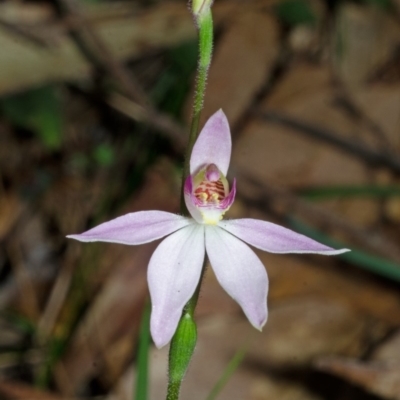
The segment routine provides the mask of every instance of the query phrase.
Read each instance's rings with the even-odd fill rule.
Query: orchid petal
[[[226,176],[230,161],[232,144],[230,130],[228,120],[221,109],[209,118],[199,135],[192,151],[190,162],[190,173],[193,174],[197,172],[202,168],[209,164],[215,164],[222,173]]]
[[[193,223],[191,219],[163,211],[139,211],[141,212],[130,213],[99,225],[81,234],[68,235],[67,237],[78,240],[82,242],[94,242],[99,241],[125,244],[130,245],[136,245],[150,242],[161,238]]]
[[[238,219],[234,220],[220,221],[219,226],[249,244],[259,249],[273,253],[312,253],[324,255],[335,255],[350,251],[347,249],[342,249],[336,250],[329,247],[305,236],[283,227],[269,222],[253,219]]]
[[[233,203],[235,199],[236,193],[236,178],[234,178],[232,185],[231,191],[229,193],[221,202],[219,206],[222,209],[226,210],[230,208]]]
[[[206,250],[216,276],[220,284],[228,293],[232,297],[239,303],[250,322],[254,327],[260,330],[267,320],[267,305],[266,301],[268,289],[268,278],[264,266],[254,252],[243,242],[217,226],[206,226]]]
[[[199,281],[205,254],[204,237],[204,226],[195,224],[184,228],[174,233],[162,241],[153,254],[148,267],[148,281],[152,305],[151,324],[151,334],[156,345],[159,349],[170,341],[177,327],[183,308],[193,294]]]

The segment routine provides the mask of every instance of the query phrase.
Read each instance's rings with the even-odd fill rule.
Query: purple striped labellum
[[[215,164],[208,164],[192,177],[191,175],[186,179],[185,188],[185,201],[191,213],[195,213],[200,222],[207,224],[215,225],[222,219],[224,214],[230,207],[234,200],[236,192],[236,180],[233,184],[232,190],[229,193],[229,184],[226,178],[221,172]],[[193,205],[197,209],[193,210]]]

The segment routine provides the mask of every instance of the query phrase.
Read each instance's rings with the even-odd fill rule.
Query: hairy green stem
[[[194,294],[185,307],[177,329],[172,339],[169,354],[169,379],[167,393],[167,400],[178,400],[182,381],[185,375],[195,348],[197,340],[197,328],[194,318],[194,314],[199,295],[202,278],[204,274],[206,261],[205,260],[199,284]],[[182,215],[189,215],[183,196],[183,185],[187,177],[190,173],[190,158],[194,144],[198,136],[200,118],[203,105],[209,67],[211,62],[213,43],[213,23],[211,10],[209,7],[203,14],[195,16],[199,31],[199,57],[192,120],[182,179],[182,188],[181,209]]]
[[[198,20],[199,36],[199,53],[198,68],[196,80],[196,85],[194,97],[193,112],[188,144],[186,154],[183,175],[183,180],[189,175],[190,171],[189,165],[191,153],[199,132],[199,125],[201,112],[203,108],[205,92],[207,83],[208,71],[211,63],[213,46],[213,22],[211,10],[210,8],[205,15],[200,16]]]
[[[185,307],[180,321],[171,342],[169,356],[169,379],[167,393],[167,400],[178,400],[182,381],[185,375],[195,348],[197,340],[197,329],[194,317],[194,314],[198,299],[203,275],[205,271],[207,261],[205,258],[200,281],[193,296],[188,302]]]

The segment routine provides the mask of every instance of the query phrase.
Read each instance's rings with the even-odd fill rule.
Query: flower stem
[[[194,351],[197,340],[197,328],[194,320],[189,312],[184,312],[178,325],[178,327],[171,342],[169,353],[169,379],[167,393],[167,400],[178,400],[182,381],[186,373],[189,363]]]
[[[197,327],[194,318],[194,313],[199,295],[202,278],[204,274],[206,261],[205,260],[199,284],[194,294],[185,307],[177,329],[172,339],[169,352],[169,379],[166,400],[178,400],[182,381],[185,375],[196,345],[197,339]],[[213,20],[210,6],[205,11],[195,16],[199,32],[199,57],[192,119],[190,132],[184,167],[182,183],[184,183],[186,178],[190,173],[190,158],[193,147],[198,135],[201,112],[203,108],[203,104],[207,81],[208,72],[212,57],[213,39]],[[182,214],[189,216],[183,197],[183,184],[182,187],[182,193],[181,210]]]
[[[189,165],[191,152],[199,132],[199,125],[201,114],[203,108],[205,92],[207,83],[208,71],[211,63],[213,46],[213,21],[210,7],[204,14],[198,16],[197,21],[199,33],[199,51],[198,68],[196,80],[196,85],[194,97],[193,112],[188,144],[185,160],[183,178],[184,180],[190,173]]]
[[[178,400],[182,381],[185,375],[195,348],[197,340],[197,328],[194,317],[194,314],[198,299],[203,275],[205,271],[207,260],[204,260],[200,281],[193,296],[188,302],[185,307],[177,329],[172,339],[169,352],[169,379],[166,400]]]

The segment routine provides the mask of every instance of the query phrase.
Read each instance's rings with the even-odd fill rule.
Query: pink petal
[[[233,298],[239,303],[247,317],[253,326],[260,330],[266,322],[267,318],[267,305],[266,301],[268,289],[268,278],[264,266],[256,255],[246,244],[217,226],[206,226],[206,249],[211,265],[220,284],[228,293]]]
[[[346,249],[335,250],[314,240],[283,227],[269,222],[253,219],[238,219],[236,220],[228,220],[219,222],[219,226],[249,244],[259,249],[273,253],[313,253],[325,255],[335,255],[350,251]]]
[[[205,254],[204,239],[204,226],[193,224],[174,233],[161,242],[153,254],[148,267],[148,281],[152,305],[151,324],[151,334],[156,345],[159,349],[170,341],[177,327],[183,308],[194,292],[199,281]]]
[[[219,205],[220,208],[225,210],[230,208],[233,203],[235,199],[236,193],[236,178],[234,178],[232,185],[231,191],[229,193],[221,202]]]
[[[231,147],[232,147],[230,130],[228,120],[221,109],[209,118],[199,135],[199,136],[193,148],[190,163],[190,173],[192,174],[197,173],[200,169],[209,164],[215,164],[224,175],[226,175],[228,170],[231,154]]]
[[[139,211],[141,212],[130,213],[99,225],[81,234],[68,235],[67,237],[78,240],[82,242],[93,242],[97,241],[118,243],[130,245],[137,245],[153,241],[163,237],[177,230],[187,226],[193,223],[191,219],[170,213],[161,211]]]

